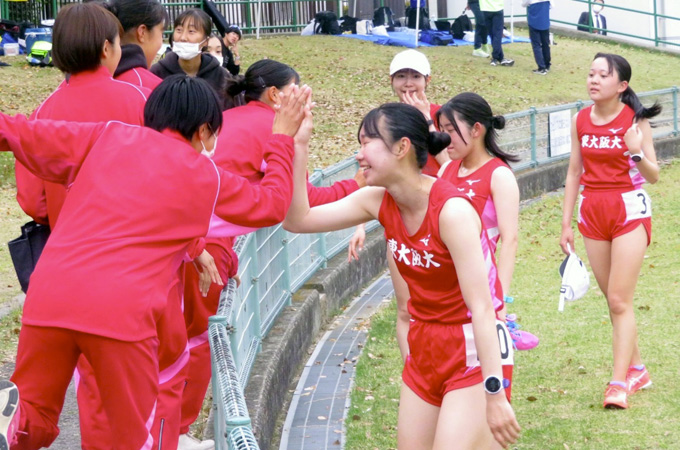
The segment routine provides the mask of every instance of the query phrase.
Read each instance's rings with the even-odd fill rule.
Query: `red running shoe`
[[[605,399],[603,403],[604,408],[611,409],[628,409],[628,403],[627,399],[628,393],[627,389],[618,385],[609,384],[606,389],[605,394]]]
[[[628,388],[629,396],[641,389],[645,389],[651,387],[652,383],[650,376],[646,368],[639,370],[631,366],[628,370],[626,377],[626,381]]]

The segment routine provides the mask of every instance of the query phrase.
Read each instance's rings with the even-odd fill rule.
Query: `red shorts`
[[[651,200],[643,188],[627,192],[584,190],[579,200],[578,225],[579,230],[583,236],[594,240],[611,241],[615,238],[633,231],[642,223],[647,234],[647,244],[651,243]]]
[[[422,399],[435,406],[440,407],[444,396],[450,391],[475,385],[484,382],[477,355],[471,323],[463,324],[443,324],[419,321],[411,319],[408,336],[410,353],[406,361],[402,376],[404,383]],[[512,382],[513,354],[512,341],[505,325],[497,320],[497,328],[501,347],[503,370],[503,377]],[[510,400],[511,384],[505,389],[506,397]]]

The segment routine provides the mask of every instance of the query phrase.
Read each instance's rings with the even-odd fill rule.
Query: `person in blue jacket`
[[[551,57],[549,37],[550,21],[550,11],[551,5],[550,0],[523,0],[521,5],[527,8],[527,18],[534,57],[539,68],[533,70],[533,74],[545,75],[549,72],[551,65]]]

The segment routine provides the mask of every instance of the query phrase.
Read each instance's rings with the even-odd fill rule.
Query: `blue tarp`
[[[415,48],[414,36],[404,32],[388,32],[388,36],[365,35],[343,34],[338,36],[370,41],[380,45],[402,46],[404,47]],[[452,43],[448,46],[462,46],[473,45],[473,43],[463,40],[454,39]],[[522,43],[529,43],[530,39],[523,37],[515,37],[511,42]],[[425,43],[421,41],[418,45],[420,47],[433,47],[433,45]],[[502,44],[507,44],[511,43],[510,38],[503,38]]]

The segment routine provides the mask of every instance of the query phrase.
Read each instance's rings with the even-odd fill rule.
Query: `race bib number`
[[[499,342],[501,357],[501,361],[502,365],[514,365],[514,351],[510,335],[504,322],[496,320],[496,331]],[[473,328],[471,323],[462,325],[465,339],[466,359],[466,367],[476,367],[480,365],[474,338]]]
[[[642,189],[632,191],[621,194],[626,210],[626,217],[627,221],[644,218],[651,217],[652,213],[651,200],[647,193]]]

